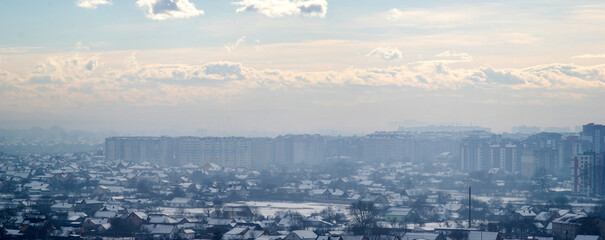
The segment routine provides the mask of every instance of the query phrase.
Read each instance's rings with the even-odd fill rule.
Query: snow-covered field
[[[276,213],[280,211],[294,211],[298,212],[304,216],[310,216],[312,213],[319,212],[326,208],[331,207],[334,211],[342,213],[347,215],[347,207],[350,205],[340,204],[309,202],[298,203],[296,202],[276,202],[254,201],[246,201],[244,202],[239,202],[227,204],[227,205],[236,206],[246,205],[257,209],[259,213],[265,216],[275,216]]]
[[[168,215],[186,215],[191,216],[200,215],[207,215],[207,211],[210,210],[210,212],[213,212],[212,208],[208,209],[204,208],[179,208],[165,207],[161,207],[157,209],[160,213]]]
[[[527,200],[526,198],[518,197],[499,197],[479,196],[473,196],[473,198],[484,202],[489,203],[489,201],[495,198],[495,199],[499,199],[503,201],[501,202],[504,204],[510,203],[515,204],[521,204],[527,202]]]
[[[313,213],[318,213],[324,209],[331,207],[336,212],[346,214],[348,213],[347,208],[350,205],[342,204],[321,203],[313,202],[305,202],[301,203],[291,202],[276,202],[254,201],[242,201],[244,202],[227,203],[226,206],[249,206],[256,209],[258,213],[267,216],[275,216],[276,213],[282,211],[294,211],[299,213],[304,216],[309,216]],[[212,212],[213,208],[208,209],[204,208],[180,208],[162,207],[158,209],[161,213],[171,215],[179,215],[183,214],[188,215],[197,215],[199,214],[206,215],[208,211]]]

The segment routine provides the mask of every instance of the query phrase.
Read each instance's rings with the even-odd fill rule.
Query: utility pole
[[[468,207],[469,205],[468,212],[469,217],[468,219],[469,223],[468,221],[468,229],[471,229],[471,220],[472,222],[471,213],[471,188],[469,185],[468,196],[469,200],[468,201]]]

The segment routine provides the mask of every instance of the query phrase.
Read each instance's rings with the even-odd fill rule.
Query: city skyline
[[[396,1],[358,2],[327,0],[285,1],[231,1],[209,2],[186,0],[143,0],[133,1],[80,0],[55,2],[35,1],[6,1],[0,3],[0,28],[4,30],[0,38],[0,95],[4,100],[0,106],[0,122],[4,128],[24,128],[56,125],[70,129],[106,129],[120,131],[148,132],[163,129],[175,135],[205,129],[239,135],[336,132],[347,135],[397,129],[401,122],[412,121],[436,125],[455,122],[489,127],[495,132],[506,132],[515,126],[568,127],[572,130],[586,122],[605,122],[600,96],[605,86],[605,29],[605,4],[598,1],[500,2]]]

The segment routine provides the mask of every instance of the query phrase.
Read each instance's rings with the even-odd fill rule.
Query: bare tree
[[[359,201],[352,203],[349,209],[351,216],[353,220],[354,231],[359,232],[368,232],[375,227],[377,221],[378,215],[378,209],[375,207],[373,202],[368,202]]]
[[[542,193],[548,192],[548,189],[551,187],[552,183],[552,176],[549,174],[547,169],[543,168],[540,168],[535,171],[533,176],[532,179]]]
[[[220,198],[216,198],[213,200],[214,212],[213,210],[214,216],[215,217],[223,217],[223,208],[224,204],[223,202]]]

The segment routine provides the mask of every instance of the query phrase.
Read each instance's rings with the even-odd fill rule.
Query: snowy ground
[[[265,216],[275,216],[276,213],[280,211],[294,211],[298,212],[304,216],[309,216],[313,213],[318,213],[324,209],[331,207],[335,211],[340,213],[347,214],[347,207],[350,205],[340,204],[325,203],[307,202],[302,203],[290,202],[276,202],[254,201],[248,201],[244,202],[239,202],[227,204],[227,205],[236,206],[246,205],[258,209],[259,213]]]
[[[276,202],[254,201],[246,201],[242,202],[229,203],[225,206],[249,206],[258,210],[258,213],[267,217],[274,216],[277,212],[284,211],[294,211],[299,213],[304,216],[309,216],[313,213],[318,213],[324,209],[331,207],[336,212],[346,214],[348,213],[347,208],[350,205],[342,204],[321,203],[311,202],[298,203],[294,202]],[[212,212],[214,209],[198,208],[178,208],[162,207],[157,209],[162,213],[170,215],[179,215],[183,214],[188,215],[206,215],[208,211]]]

